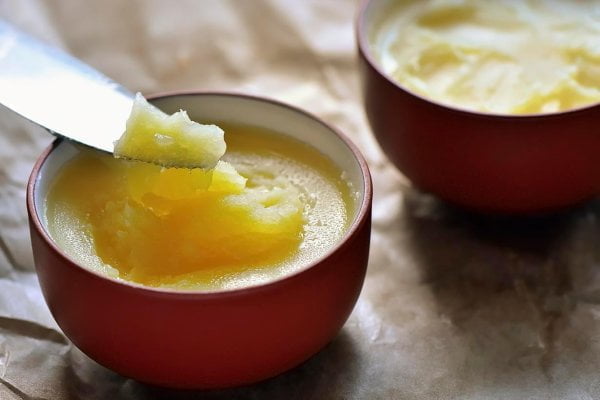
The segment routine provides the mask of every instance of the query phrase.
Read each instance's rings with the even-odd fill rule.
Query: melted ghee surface
[[[374,56],[387,74],[410,90],[443,103],[474,110],[504,114],[527,114],[552,112],[580,107],[600,101],[600,3],[596,1],[551,0],[400,0],[393,3],[382,18],[376,22],[369,38]]]
[[[323,254],[334,245],[344,233],[354,209],[355,195],[337,167],[317,150],[298,141],[256,128],[218,124],[225,129],[228,148],[226,155],[213,171],[161,168],[151,164],[121,160],[93,152],[83,151],[65,165],[48,193],[45,212],[49,233],[62,249],[77,261],[92,269],[116,278],[133,281],[144,285],[189,290],[208,290],[249,286],[277,278],[294,271]]]

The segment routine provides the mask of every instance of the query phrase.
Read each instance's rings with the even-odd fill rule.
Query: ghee
[[[270,280],[290,273],[322,255],[338,241],[345,231],[354,207],[354,194],[338,167],[314,148],[290,138],[259,128],[221,124],[226,133],[228,151],[214,170],[162,168],[156,165],[119,159],[89,151],[82,151],[64,166],[49,190],[45,206],[46,221],[50,235],[65,252],[76,261],[104,274],[150,286],[189,290],[205,290],[242,287]]]
[[[394,2],[381,18],[375,21],[369,39],[373,54],[385,73],[411,91],[445,104],[471,110],[503,114],[526,114],[547,113],[578,108],[600,101],[600,3],[593,1],[555,0],[402,0]]]
[[[186,111],[181,110],[171,115],[165,113],[149,103],[141,94],[137,93],[134,100],[131,112],[126,124],[126,129],[122,136],[114,144],[114,157],[130,159],[152,163],[167,167],[179,167],[213,169],[226,150],[223,131],[219,126],[201,124],[190,119]]]

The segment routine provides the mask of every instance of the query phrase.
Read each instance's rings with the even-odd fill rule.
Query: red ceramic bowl
[[[356,25],[360,70],[366,114],[376,137],[387,156],[417,187],[435,194],[448,201],[476,210],[504,213],[537,213],[555,210],[593,198],[600,192],[600,134],[596,128],[600,120],[600,104],[574,110],[547,114],[525,115],[502,115],[467,111],[441,104],[411,92],[387,76],[378,65],[370,47],[369,38],[387,7],[393,0],[362,0]]]
[[[192,118],[202,121],[221,120],[265,127],[281,132],[315,146],[343,169],[359,194],[356,210],[350,227],[339,243],[325,255],[294,273],[267,283],[240,289],[208,292],[183,292],[151,288],[106,277],[77,264],[54,243],[46,230],[43,209],[48,186],[61,166],[78,151],[69,143],[58,140],[44,152],[35,165],[28,184],[27,203],[35,264],[43,293],[50,310],[63,331],[76,346],[97,362],[123,375],[156,385],[184,388],[216,388],[249,384],[281,373],[299,364],[317,352],[335,337],[348,317],[359,295],[365,274],[369,249],[372,193],[370,177],[366,163],[354,145],[334,129],[304,112],[277,102],[248,96],[231,94],[192,93],[157,97],[152,102],[169,113],[184,108]]]

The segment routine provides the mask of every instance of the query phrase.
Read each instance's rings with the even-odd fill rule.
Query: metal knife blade
[[[15,112],[50,131],[54,135],[66,138],[106,152],[113,152],[113,143],[122,135],[133,103],[134,95],[126,89],[86,64],[58,49],[47,45],[23,33],[4,21],[0,20],[0,103]]]

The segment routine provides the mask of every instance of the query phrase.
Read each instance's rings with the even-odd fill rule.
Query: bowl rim
[[[268,281],[238,288],[201,290],[180,290],[168,288],[152,287],[121,279],[108,276],[81,265],[76,261],[70,258],[52,239],[42,223],[35,204],[35,193],[39,179],[41,169],[51,153],[66,139],[60,138],[55,139],[38,157],[31,172],[27,183],[26,200],[26,205],[33,227],[40,236],[45,244],[71,268],[74,268],[94,279],[113,285],[118,289],[135,291],[141,294],[182,299],[221,299],[225,297],[232,297],[249,295],[274,289],[288,284],[300,278],[305,274],[322,266],[326,260],[349,246],[350,241],[369,220],[373,194],[372,181],[368,165],[366,160],[357,147],[344,133],[315,115],[295,106],[269,97],[243,93],[234,91],[215,91],[191,89],[161,92],[146,97],[151,101],[166,98],[188,96],[221,96],[267,103],[284,108],[317,122],[340,139],[353,155],[361,173],[362,182],[364,187],[364,193],[358,206],[353,220],[337,243],[316,259],[292,272]]]
[[[590,104],[578,107],[552,112],[546,112],[519,114],[499,113],[486,111],[474,110],[440,101],[420,94],[413,91],[391,78],[379,65],[374,58],[368,38],[368,34],[366,26],[367,22],[366,14],[370,6],[380,0],[360,0],[354,23],[355,41],[356,41],[359,54],[368,64],[374,70],[389,83],[401,91],[428,104],[452,113],[464,116],[476,117],[486,119],[494,119],[532,121],[543,119],[563,118],[575,114],[584,113],[592,111],[600,111],[600,100]]]

